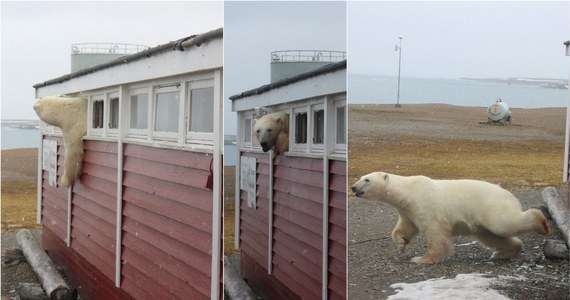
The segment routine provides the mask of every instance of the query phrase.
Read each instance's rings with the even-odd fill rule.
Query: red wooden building
[[[41,125],[42,147],[40,151],[38,198],[38,223],[43,224],[43,246],[49,255],[63,267],[67,277],[84,299],[221,299],[223,294],[221,240],[222,85],[223,32],[221,28],[209,32],[188,37],[126,56],[35,85],[37,98],[54,95],[64,95],[84,98],[88,107],[87,133],[84,139],[83,173],[70,189],[55,185],[52,176],[62,176],[64,147],[60,129],[45,124]],[[57,164],[44,164],[50,155],[57,157]]]
[[[271,299],[346,299],[346,186],[346,59],[230,97],[233,111],[238,111],[236,190],[236,233],[236,248],[241,249],[241,275],[252,287]],[[275,158],[271,152],[263,153],[254,136],[252,128],[253,120],[259,116],[261,111],[275,112],[286,111],[290,118],[289,151]]]

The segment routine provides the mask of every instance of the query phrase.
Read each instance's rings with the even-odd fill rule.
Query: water
[[[1,149],[3,150],[7,149],[28,148],[39,148],[40,142],[40,136],[39,129],[23,129],[13,124],[5,124],[3,121],[1,128]]]
[[[568,100],[568,90],[545,88],[537,86],[481,82],[447,79],[403,78],[400,84],[400,101],[401,105],[423,103],[441,103],[466,106],[478,106],[487,107],[499,97],[512,108],[564,107],[566,107]],[[349,74],[348,84],[349,103],[368,104],[395,104],[397,97],[397,77],[391,77]]]
[[[236,145],[229,142],[225,141],[224,146],[224,166],[234,166],[236,165],[237,157],[237,150]]]

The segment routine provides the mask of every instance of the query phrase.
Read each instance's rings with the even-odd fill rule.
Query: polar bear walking
[[[549,225],[543,214],[538,209],[530,209],[523,212],[519,201],[513,194],[496,185],[482,181],[472,180],[434,180],[425,176],[402,176],[381,172],[375,172],[363,176],[351,188],[357,197],[385,202],[395,207],[399,215],[399,219],[391,235],[399,250],[403,252],[407,244],[420,232],[426,236],[427,252],[424,256],[414,257],[411,261],[417,263],[435,263],[453,252],[452,235],[471,235],[487,246],[496,251],[492,257],[503,259],[516,258],[522,248],[521,241],[515,236],[532,231],[545,235],[549,233]]]

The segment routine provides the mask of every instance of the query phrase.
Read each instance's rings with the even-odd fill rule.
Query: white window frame
[[[98,94],[89,95],[88,99],[88,136],[99,136],[101,137],[105,135],[105,126],[106,122],[105,113],[106,106],[105,103],[106,93],[96,93]],[[95,102],[99,102],[99,101],[103,102],[103,113],[102,128],[97,128],[93,127],[94,117],[94,106]]]
[[[180,82],[177,83],[160,85],[153,88],[152,99],[152,125],[152,138],[158,140],[174,141],[178,141],[178,136],[180,132],[180,114],[181,108],[183,103],[181,103],[184,98],[182,94]],[[178,125],[177,131],[173,132],[163,131],[157,131],[155,128],[156,121],[157,103],[158,98],[156,97],[160,94],[167,93],[172,93],[177,91],[179,95],[178,111],[179,111],[178,121]]]
[[[246,115],[244,116],[240,125],[241,129],[242,129],[241,132],[243,132],[242,147],[245,148],[252,149],[253,147],[254,134],[253,131],[253,115],[249,114],[251,115]],[[247,137],[249,137],[249,141],[248,142]],[[248,123],[249,120],[249,125]]]
[[[308,130],[307,143],[309,147],[311,153],[323,153],[325,146],[326,141],[327,143],[327,138],[325,135],[326,130],[324,129],[327,125],[327,120],[328,118],[324,103],[320,103],[316,104],[310,105],[310,114],[308,117]],[[323,110],[324,121],[323,119],[323,140],[321,144],[315,144],[314,139],[315,122],[316,122],[315,116],[315,112]]]
[[[346,143],[348,136],[348,126],[347,128],[348,115],[346,99],[337,99],[333,100],[333,110],[334,128],[333,133],[334,149],[334,153],[346,155],[347,151],[347,143]],[[344,135],[345,143],[338,143],[337,138],[338,122],[337,109],[344,107]]]
[[[289,136],[290,140],[289,143],[290,147],[289,148],[289,152],[305,153],[308,152],[311,135],[310,133],[311,127],[311,119],[309,105],[304,105],[297,107],[293,107],[290,114],[290,122]],[[307,143],[297,143],[296,138],[297,124],[296,115],[302,113],[307,114]]]
[[[213,144],[214,136],[214,132],[202,132],[190,131],[191,117],[191,94],[193,89],[212,88],[214,91],[214,100],[213,98],[214,112],[215,115],[215,101],[218,101],[215,97],[215,89],[214,78],[207,78],[209,79],[195,80],[191,80],[186,82],[187,89],[186,93],[184,111],[186,121],[184,125],[184,129],[186,134],[186,143],[194,143],[209,144]],[[216,121],[214,115],[212,115],[212,122]]]
[[[120,115],[120,110],[121,100],[120,95],[118,91],[116,91],[112,92],[106,93],[105,108],[105,112],[104,123],[106,131],[103,131],[106,133],[105,136],[116,137],[118,136],[119,130],[119,124],[121,116]],[[111,120],[111,99],[113,98],[117,98],[118,100],[117,123],[117,127],[115,128],[111,128],[110,124]]]
[[[129,89],[128,96],[128,120],[126,120],[127,125],[129,129],[128,128],[128,133],[129,137],[140,138],[147,138],[151,135],[149,134],[151,130],[150,127],[152,116],[152,104],[153,100],[152,93],[152,87],[142,87],[138,88],[133,88]],[[145,129],[135,128],[131,128],[131,116],[132,112],[131,107],[131,96],[137,96],[140,95],[147,95],[147,128]]]

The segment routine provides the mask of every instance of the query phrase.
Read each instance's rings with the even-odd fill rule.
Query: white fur
[[[81,98],[45,97],[37,101],[34,105],[34,109],[39,117],[45,122],[51,125],[62,128],[65,150],[64,169],[64,173],[60,180],[60,185],[67,187],[71,187],[81,172],[83,153],[83,141],[82,139],[86,132],[87,104],[86,99]]]
[[[413,258],[411,262],[422,263],[433,263],[452,253],[453,247],[451,240],[452,235],[470,235],[496,251],[494,256],[498,258],[515,258],[521,250],[521,241],[513,236],[526,232],[533,231],[543,234],[548,234],[548,223],[540,210],[532,209],[523,212],[517,198],[509,192],[496,185],[476,180],[434,180],[424,176],[401,176],[380,172],[363,175],[360,180],[353,185],[352,189],[358,197],[385,202],[395,207],[399,214],[399,220],[392,233],[392,238],[402,253],[407,245],[419,231],[426,236],[427,246],[427,255]]]
[[[289,115],[283,112],[279,112],[266,115],[258,119],[254,120],[254,132],[264,152],[268,152],[269,150],[273,149],[276,155],[283,153],[288,151],[289,135]]]

